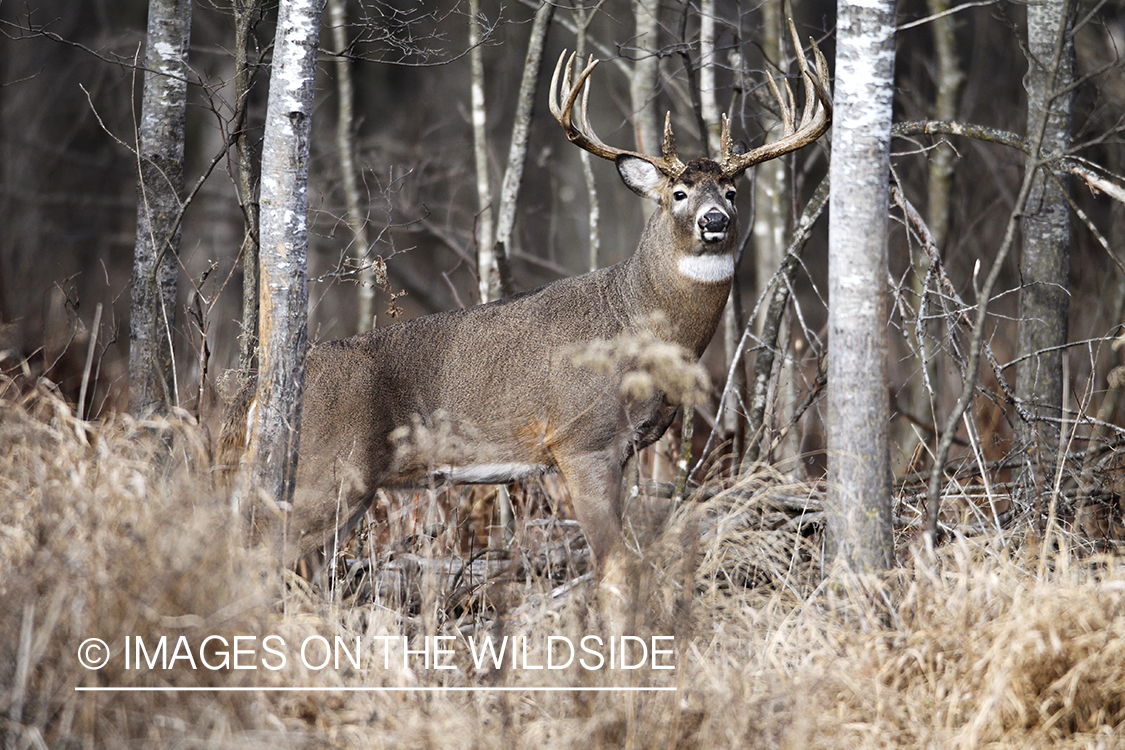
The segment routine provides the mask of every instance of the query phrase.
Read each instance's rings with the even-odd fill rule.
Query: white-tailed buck
[[[307,554],[343,535],[371,504],[378,488],[422,488],[438,483],[503,483],[558,471],[568,484],[579,523],[599,565],[624,550],[621,510],[623,468],[630,456],[658,439],[670,425],[679,404],[663,390],[637,390],[626,361],[592,367],[575,359],[601,342],[649,341],[682,353],[687,362],[696,363],[716,331],[732,283],[737,232],[735,180],[749,167],[811,143],[827,130],[830,117],[827,64],[814,43],[815,77],[799,54],[806,103],[798,123],[792,90],[784,98],[770,80],[784,119],[782,139],[747,152],[734,146],[724,117],[720,160],[701,159],[682,163],[667,119],[662,155],[655,157],[608,147],[592,133],[586,109],[593,61],[572,81],[573,58],[560,57],[551,86],[550,109],[572,142],[595,155],[614,161],[625,184],[657,205],[632,256],[619,264],[476,307],[435,314],[313,347],[308,353],[297,481],[286,534],[292,556]],[[255,386],[248,382],[230,408],[223,431],[224,458],[243,449]]]

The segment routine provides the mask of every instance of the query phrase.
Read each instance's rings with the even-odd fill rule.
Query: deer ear
[[[659,198],[659,190],[664,185],[666,178],[662,171],[650,162],[646,160],[630,154],[620,154],[615,159],[615,163],[622,179],[627,186],[641,196],[655,200]]]

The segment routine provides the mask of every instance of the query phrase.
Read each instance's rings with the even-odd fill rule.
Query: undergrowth
[[[831,748],[1125,747],[1125,567],[1117,557],[1083,553],[1063,529],[1047,542],[1023,528],[949,542],[933,554],[903,548],[900,566],[878,582],[822,577],[819,537],[805,528],[790,532],[772,521],[761,499],[771,482],[727,490],[680,508],[645,547],[637,572],[630,633],[604,633],[589,582],[559,589],[555,580],[530,574],[485,585],[474,618],[453,619],[440,607],[442,578],[423,574],[416,583],[425,592],[409,611],[383,600],[348,598],[341,589],[321,590],[280,569],[269,549],[244,545],[238,515],[212,477],[205,433],[185,415],[139,423],[122,416],[94,424],[77,420],[64,403],[46,393],[7,394],[0,405],[0,707],[5,748],[223,747],[456,748],[522,747]],[[546,648],[592,636],[628,635],[672,651],[639,669],[533,669],[551,657]],[[477,668],[468,641],[506,636],[526,642],[527,658]],[[161,637],[186,644],[170,668],[124,665],[124,647],[140,638],[148,656]],[[337,638],[364,651],[364,662],[320,665],[316,647]],[[443,635],[442,668],[400,655],[402,636],[415,651]],[[103,640],[113,657],[100,669],[82,668],[79,649],[90,637]],[[236,640],[254,650],[253,669],[217,668]],[[543,688],[675,688],[668,692],[533,690]],[[284,667],[262,646],[267,636],[288,658]],[[417,688],[504,688],[515,691],[413,691]],[[134,687],[144,691],[89,692],[88,687]],[[310,642],[309,665],[298,659],[298,644]]]

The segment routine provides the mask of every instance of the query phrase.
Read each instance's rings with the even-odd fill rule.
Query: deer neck
[[[636,252],[624,265],[629,297],[633,300],[636,320],[663,318],[668,323],[661,337],[679,344],[699,356],[709,343],[716,329],[731,289],[734,270],[734,239],[737,235],[737,227],[732,227],[723,242],[712,245],[695,238],[688,243],[683,240],[684,233],[676,229],[664,214],[658,211],[649,219]]]

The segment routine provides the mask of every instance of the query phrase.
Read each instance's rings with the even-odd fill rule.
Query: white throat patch
[[[734,273],[734,257],[730,254],[716,255],[686,256],[680,259],[678,263],[679,273],[697,282],[714,283],[725,281],[731,278]]]

